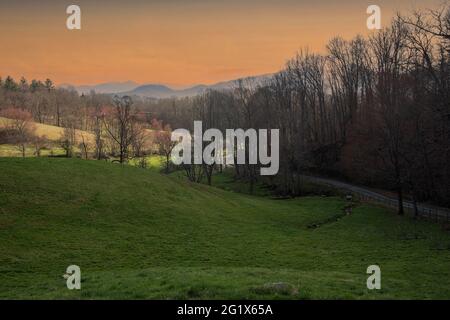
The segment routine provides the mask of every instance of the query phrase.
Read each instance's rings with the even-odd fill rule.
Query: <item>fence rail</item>
[[[343,190],[349,191],[357,195],[361,200],[374,202],[393,208],[398,208],[399,206],[398,200],[389,197],[358,186],[356,186],[331,179],[308,176],[302,176],[306,179],[316,183],[328,185]],[[417,203],[417,211],[419,216],[437,222],[450,222],[450,209],[422,204]],[[403,207],[406,212],[415,215],[414,203],[410,201],[403,201]]]

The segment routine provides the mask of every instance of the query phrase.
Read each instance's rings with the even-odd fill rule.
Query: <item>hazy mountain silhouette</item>
[[[60,85],[60,87],[71,88],[85,94],[94,91],[98,93],[109,94],[125,95],[158,98],[183,97],[195,96],[204,92],[209,89],[220,90],[229,90],[237,86],[239,81],[241,80],[246,84],[252,84],[256,85],[262,83],[271,77],[271,75],[265,75],[255,76],[220,82],[212,85],[197,85],[183,89],[174,89],[162,84],[148,84],[140,85],[132,81],[104,83],[95,85],[74,86],[67,84]]]
[[[81,94],[86,94],[94,90],[97,93],[102,93],[106,94],[111,93],[117,93],[126,91],[130,91],[140,86],[141,85],[137,83],[132,81],[127,81],[125,82],[116,82],[104,83],[93,85],[86,85],[76,86],[69,84],[61,84],[60,87],[67,88],[72,88]]]

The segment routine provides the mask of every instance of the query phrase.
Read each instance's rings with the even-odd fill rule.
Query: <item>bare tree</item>
[[[48,139],[46,135],[42,136],[34,135],[31,140],[34,146],[35,150],[35,152],[34,153],[36,157],[40,157],[41,155],[41,151],[47,147],[48,145]]]
[[[155,134],[155,143],[158,145],[159,153],[164,156],[165,164],[165,172],[169,174],[170,167],[170,163],[171,153],[176,144],[176,142],[171,140],[171,129],[169,125],[165,125],[164,130],[157,131]]]
[[[80,144],[80,148],[82,151],[83,156],[87,161],[89,154],[89,144],[86,138],[85,139],[85,134],[82,132],[80,132],[81,141]]]
[[[440,6],[441,7],[433,11],[432,9],[424,11],[415,11],[412,16],[405,17],[401,17],[401,21],[416,28],[432,35],[446,40],[450,40],[450,6],[448,1]]]
[[[128,96],[121,97],[115,96],[114,99],[114,109],[112,113],[109,117],[104,117],[103,121],[106,131],[112,139],[117,144],[119,151],[119,161],[122,165],[128,158],[129,148],[136,134],[134,116],[132,108],[132,99]]]
[[[407,30],[402,23],[396,20],[391,27],[381,31],[370,39],[371,48],[373,52],[376,63],[376,72],[378,76],[376,87],[377,109],[379,117],[381,121],[379,154],[387,168],[391,168],[393,174],[398,195],[398,213],[403,215],[404,181],[405,165],[402,159],[402,155],[405,144],[405,124],[402,116],[405,105],[407,98],[407,88],[404,84],[406,80],[403,73],[407,72],[408,64],[404,62],[410,60],[409,51],[406,45],[406,40]]]
[[[76,144],[76,130],[74,126],[73,125],[69,125],[69,126],[64,128],[63,134],[60,140],[60,146],[64,149],[67,158],[73,157],[74,153],[74,148]]]
[[[134,133],[133,138],[131,144],[133,151],[133,156],[136,157],[141,157],[145,156],[146,152],[151,149],[152,140],[150,134],[143,124],[139,124],[141,123],[136,123],[134,127]]]
[[[36,128],[32,121],[32,117],[30,113],[26,111],[20,109],[12,108],[3,110],[0,114],[0,116],[7,118],[3,122],[3,127],[7,128],[10,134],[9,140],[18,147],[22,154],[22,158],[26,156],[26,146],[31,140],[34,134]]]

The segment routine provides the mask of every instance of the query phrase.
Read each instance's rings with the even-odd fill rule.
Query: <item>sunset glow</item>
[[[57,83],[85,84],[131,80],[140,83],[156,82],[175,85],[206,84],[241,77],[275,72],[301,48],[306,47],[314,51],[323,51],[328,40],[337,34],[347,39],[359,33],[366,34],[366,7],[373,2],[365,1],[348,1],[344,4],[337,1],[319,0],[314,2],[299,0],[272,1],[268,0],[224,1],[132,1],[75,1],[82,9],[82,31],[70,31],[65,28],[67,6],[74,3],[67,1],[41,1],[39,10],[35,1],[5,2],[0,3],[0,20],[2,51],[0,63],[0,77],[11,75],[16,78],[22,77],[43,79],[49,77]],[[384,1],[377,1],[383,12],[383,24],[388,22],[397,10],[410,11],[439,1]]]

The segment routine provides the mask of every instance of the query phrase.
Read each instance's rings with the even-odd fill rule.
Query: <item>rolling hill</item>
[[[0,298],[59,298],[106,299],[129,298],[189,299],[208,298],[224,299],[279,298],[287,299],[342,298],[356,299],[363,298],[450,298],[450,235],[445,233],[436,225],[402,218],[382,208],[359,204],[351,215],[341,216],[345,202],[338,198],[310,197],[277,201],[262,197],[248,196],[198,184],[191,184],[182,179],[165,176],[149,170],[96,161],[36,158],[0,158]],[[67,290],[63,276],[67,266],[80,265],[82,278],[82,290]],[[367,266],[379,264],[382,271],[382,290],[366,290]]]
[[[35,128],[35,134],[40,137],[44,137],[44,136],[48,139],[52,141],[57,141],[61,139],[64,133],[64,129],[65,128],[36,122],[31,122]],[[75,132],[77,142],[80,142],[82,139],[82,134],[84,138],[88,143],[94,143],[95,139],[94,134],[90,132],[85,131],[76,129]],[[8,124],[11,120],[0,116],[0,128]]]

